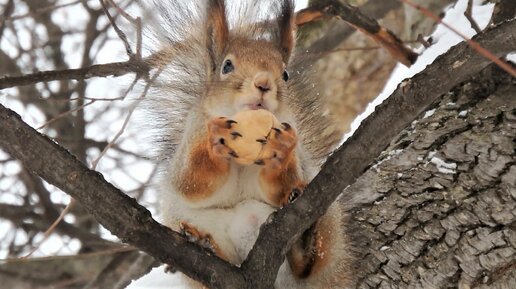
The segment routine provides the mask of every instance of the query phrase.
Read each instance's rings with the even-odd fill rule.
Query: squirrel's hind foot
[[[181,234],[185,236],[189,242],[195,243],[204,248],[210,251],[220,257],[224,259],[222,252],[217,244],[214,240],[210,233],[203,232],[199,230],[194,226],[188,223],[189,222],[182,221],[179,226]]]

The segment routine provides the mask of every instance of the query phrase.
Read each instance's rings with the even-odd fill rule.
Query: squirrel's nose
[[[266,92],[270,90],[270,86],[269,81],[267,78],[257,78],[254,83],[255,87],[261,91],[262,92]]]

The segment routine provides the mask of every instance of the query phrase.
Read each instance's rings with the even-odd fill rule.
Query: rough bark
[[[514,288],[516,281],[516,87],[515,80],[495,67],[489,67],[478,76],[451,90],[424,116],[413,122],[412,126],[402,132],[383,154],[379,161],[366,172],[348,191],[360,192],[364,204],[351,212],[358,228],[362,247],[369,248],[363,255],[360,288]]]
[[[409,80],[403,82],[393,94],[383,103],[363,122],[359,128],[335,153],[330,156],[320,172],[308,186],[303,194],[292,205],[287,207],[290,211],[283,209],[276,212],[271,220],[262,226],[255,246],[251,251],[246,261],[242,264],[242,268],[259,268],[260,261],[267,265],[263,270],[260,278],[256,277],[252,278],[254,288],[267,288],[262,284],[269,284],[267,277],[276,272],[279,267],[277,256],[283,255],[291,236],[298,234],[307,229],[314,219],[320,217],[341,192],[349,185],[353,184],[366,168],[384,149],[395,136],[440,95],[453,88],[455,84],[466,80],[473,74],[479,71],[486,66],[487,62],[463,43],[452,48],[424,70]],[[505,45],[513,48],[515,41],[507,29],[503,42],[499,38],[488,40],[489,30],[474,39],[493,52]],[[497,27],[511,29],[507,25],[516,23],[514,19]],[[349,194],[356,195],[352,190]]]

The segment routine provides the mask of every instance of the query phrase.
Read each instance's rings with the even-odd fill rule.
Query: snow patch
[[[460,117],[466,117],[468,113],[468,111],[466,110],[462,110],[464,111],[460,111],[458,115]]]
[[[457,164],[455,163],[448,163],[443,160],[435,156],[430,159],[430,162],[434,164],[438,170],[440,172],[446,174],[455,174],[456,172]]]
[[[433,109],[426,111],[423,117],[423,119],[425,119],[431,116],[435,113],[436,109]]]
[[[177,274],[165,273],[165,265],[160,267],[154,268],[151,272],[139,279],[132,282],[126,289],[183,289],[185,288],[182,282],[180,274],[176,273]]]
[[[506,60],[516,64],[516,52],[512,52],[514,53],[511,53],[506,56]]]

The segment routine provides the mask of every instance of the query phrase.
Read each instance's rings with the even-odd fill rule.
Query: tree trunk
[[[359,200],[340,200],[347,203],[360,202],[361,206],[352,208],[352,228],[359,248],[368,248],[362,254],[358,270],[360,281],[357,288],[516,288],[516,154],[516,89],[515,80],[492,65],[469,81],[458,86],[440,99],[433,109],[428,111],[400,134],[379,159],[349,190],[360,193]]]

